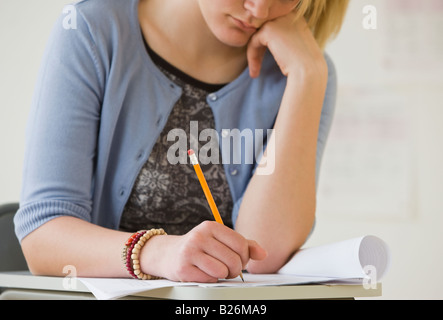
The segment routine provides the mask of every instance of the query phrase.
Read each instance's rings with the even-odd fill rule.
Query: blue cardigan
[[[170,81],[155,65],[146,52],[138,19],[138,0],[87,0],[77,3],[71,19],[75,18],[74,29],[66,28],[67,13],[61,15],[51,34],[40,70],[28,123],[20,208],[15,217],[16,234],[20,241],[28,234],[51,219],[61,216],[73,216],[105,227],[117,229],[121,215],[139,171],[147,159],[168,118],[169,113],[181,95],[182,89]],[[207,101],[214,114],[216,130],[221,137],[223,129],[251,130],[272,128],[279,109],[286,82],[272,56],[268,53],[265,58],[260,78],[251,79],[247,68],[236,80],[208,96]],[[232,217],[235,224],[243,194],[254,171],[255,163],[237,163],[228,159],[224,165],[234,204]],[[326,54],[329,71],[328,85],[322,113],[318,139],[317,162],[317,179],[322,155],[333,117],[336,97],[336,74],[332,62]],[[231,148],[241,147],[241,144],[232,143]],[[227,150],[221,150],[222,157]]]

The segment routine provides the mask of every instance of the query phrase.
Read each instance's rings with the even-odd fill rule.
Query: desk
[[[376,297],[382,295],[382,286],[380,282],[375,289],[366,289],[361,285],[305,285],[283,286],[249,287],[242,288],[222,287],[209,288],[195,287],[171,287],[151,290],[127,297],[123,299],[164,299],[187,300],[265,300],[310,299],[352,299],[360,297]],[[96,299],[87,287],[79,280],[56,277],[34,276],[27,273],[16,273],[0,273],[0,300],[7,299],[23,300],[28,299]]]

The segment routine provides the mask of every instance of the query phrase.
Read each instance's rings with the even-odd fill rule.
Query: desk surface
[[[225,287],[204,288],[200,287],[172,287],[150,290],[125,298],[138,299],[165,299],[188,300],[262,300],[285,299],[351,299],[361,297],[376,297],[382,295],[382,286],[379,282],[375,289],[366,289],[361,285],[299,285],[252,287],[239,288]],[[25,273],[5,273],[0,273],[0,299],[95,299],[89,289],[80,281],[74,278],[35,276]]]

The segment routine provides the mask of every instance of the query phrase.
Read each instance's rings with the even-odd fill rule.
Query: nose
[[[244,8],[251,13],[251,15],[258,19],[265,19],[268,17],[270,8],[271,6],[271,2],[274,0],[245,0],[244,3]]]

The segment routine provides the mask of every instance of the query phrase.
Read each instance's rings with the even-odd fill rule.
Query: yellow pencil
[[[192,149],[191,149],[187,151],[190,158],[190,159],[198,178],[203,190],[210,207],[211,210],[214,217],[217,222],[224,225],[224,224],[221,217],[215,202],[213,198],[208,185],[205,178],[198,161],[197,157]],[[240,276],[243,282],[244,282],[243,274],[241,273],[240,272]]]

